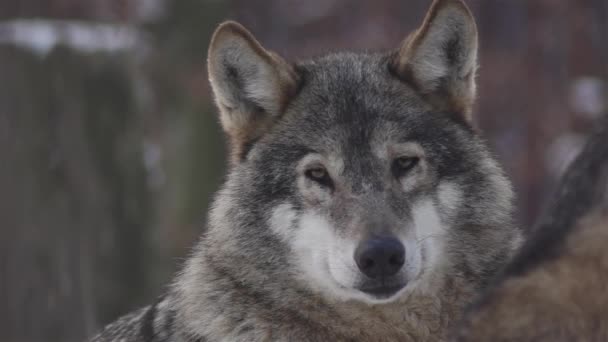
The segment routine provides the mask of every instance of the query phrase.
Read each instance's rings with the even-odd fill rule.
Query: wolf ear
[[[295,70],[279,56],[263,48],[248,30],[238,23],[229,21],[221,24],[216,30],[211,40],[208,55],[208,72],[211,85],[220,114],[220,120],[223,128],[230,137],[232,148],[233,161],[238,161],[242,158],[248,146],[267,131],[274,122],[279,119],[286,103],[296,92],[298,80]]]
[[[433,102],[445,110],[460,113],[466,120],[471,121],[471,112],[476,93],[475,76],[477,65],[477,54],[478,42],[476,25],[473,17],[467,6],[460,0],[435,0],[427,14],[421,27],[405,40],[392,61],[392,70],[402,79],[412,84]]]

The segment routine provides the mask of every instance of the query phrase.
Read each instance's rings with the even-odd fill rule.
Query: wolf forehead
[[[292,116],[302,117],[322,127],[332,127],[336,125],[373,125],[378,118],[391,121],[403,121],[402,114],[409,112],[419,112],[428,111],[424,103],[410,87],[391,77],[389,68],[385,61],[385,56],[350,53],[339,53],[318,58],[311,61],[296,64],[295,69],[299,77],[299,86],[298,91],[287,104],[284,118],[288,119]]]
[[[314,152],[327,156],[340,158],[347,170],[357,164],[375,165],[372,160],[380,149],[411,142],[418,144],[424,149],[425,156],[431,159],[443,175],[454,174],[468,163],[467,152],[478,144],[476,135],[471,126],[462,121],[459,114],[437,110],[425,100],[413,86],[396,78],[389,67],[390,54],[343,52],[323,56],[307,61],[297,63],[294,68],[299,76],[299,89],[286,105],[280,121],[266,134],[249,147],[264,150],[274,159],[278,157],[283,163],[296,161],[305,154]]]

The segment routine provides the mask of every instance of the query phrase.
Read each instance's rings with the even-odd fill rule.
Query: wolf
[[[381,52],[339,52],[291,63],[265,48],[237,22],[224,22],[213,34],[208,53],[208,73],[222,125],[230,144],[230,166],[227,178],[211,207],[207,229],[165,296],[156,303],[109,325],[94,341],[442,341],[465,305],[480,291],[513,254],[521,240],[521,232],[512,221],[513,193],[509,182],[473,123],[472,110],[475,101],[478,39],[475,21],[467,6],[460,0],[434,0],[421,26],[393,50]]]
[[[607,117],[569,168],[556,192],[553,203],[539,221],[531,236],[513,260],[483,295],[466,311],[465,318],[455,334],[454,341],[553,341],[608,341],[608,296],[605,291],[608,280],[608,161],[608,121]]]

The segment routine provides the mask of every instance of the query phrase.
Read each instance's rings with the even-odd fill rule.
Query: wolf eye
[[[419,157],[400,157],[393,160],[392,171],[395,177],[399,178],[403,176],[413,169],[419,162]]]
[[[331,187],[332,185],[332,181],[326,169],[325,169],[321,167],[314,167],[316,168],[307,169],[309,170],[305,171],[305,176],[323,186],[327,187]]]

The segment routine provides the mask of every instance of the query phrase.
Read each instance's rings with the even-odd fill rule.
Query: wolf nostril
[[[402,243],[394,237],[375,237],[361,243],[356,249],[354,258],[361,272],[367,276],[374,279],[386,277],[394,275],[402,268],[405,260],[405,249]]]
[[[390,263],[394,265],[402,266],[404,263],[404,255],[393,255],[389,260]]]
[[[360,267],[366,269],[372,268],[374,266],[374,262],[373,260],[368,258],[363,258],[365,259],[361,260],[361,264]]]

